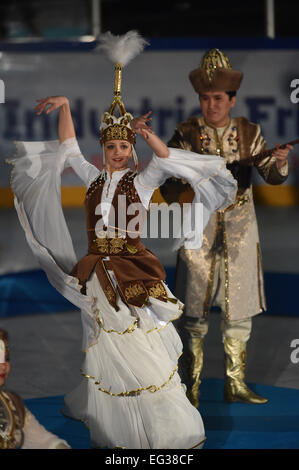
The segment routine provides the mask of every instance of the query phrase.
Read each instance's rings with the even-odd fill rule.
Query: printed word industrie
[[[95,207],[95,215],[99,217],[95,225],[95,233],[98,238],[103,238],[107,237],[112,238],[118,237],[123,238],[127,235],[131,238],[136,238],[140,237],[145,238],[180,238],[201,240],[203,231],[203,207],[202,203],[185,203],[181,205],[177,203],[168,204],[164,203],[151,203],[149,214],[141,203],[137,202],[126,205],[126,195],[118,195],[117,211],[111,203],[102,202]]]
[[[32,109],[24,108],[20,99],[7,99],[3,108],[3,125],[2,138],[8,140],[50,140],[56,138],[57,132],[57,122],[58,116],[46,115],[38,116]],[[262,96],[245,96],[242,100],[247,109],[246,115],[250,121],[259,123],[263,126],[270,122],[277,136],[283,138],[291,132],[296,134],[299,129],[299,110],[289,106],[285,107],[279,106],[279,100],[274,96],[270,94]],[[169,104],[162,107],[155,105],[149,97],[142,97],[138,106],[134,108],[127,106],[127,111],[136,116],[140,116],[152,109],[154,131],[162,138],[172,135],[175,126],[192,115],[201,115],[201,110],[198,104],[192,108],[188,107],[184,96],[177,96]],[[91,136],[98,138],[100,117],[103,110],[88,107],[86,100],[80,97],[72,99],[72,115],[76,130],[77,139],[85,139]],[[291,102],[296,103],[299,98],[299,87],[291,93]]]

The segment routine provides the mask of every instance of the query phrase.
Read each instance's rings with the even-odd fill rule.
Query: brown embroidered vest
[[[88,240],[88,253],[77,264],[72,271],[71,275],[77,277],[82,287],[81,292],[86,295],[86,283],[94,270],[108,301],[118,311],[117,298],[119,294],[125,303],[140,307],[146,305],[149,295],[167,302],[167,294],[161,280],[165,280],[166,275],[163,267],[154,254],[147,250],[141,241],[142,222],[146,214],[134,185],[135,172],[128,171],[120,180],[115,191],[108,217],[108,228],[103,222],[101,200],[105,179],[101,174],[90,186],[86,195],[85,204]],[[113,271],[117,284],[116,290],[108,271]],[[138,221],[136,214],[138,210]]]

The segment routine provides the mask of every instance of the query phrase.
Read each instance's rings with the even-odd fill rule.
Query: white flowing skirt
[[[84,422],[90,431],[92,447],[140,449],[178,449],[201,448],[205,439],[204,426],[199,412],[191,404],[185,395],[185,387],[181,382],[177,371],[179,358],[182,352],[182,344],[172,322],[157,321],[156,311],[163,302],[150,298],[150,305],[142,308],[129,308],[119,299],[120,311],[113,314],[119,316],[117,329],[102,328],[96,342],[88,348],[82,370],[83,380],[75,390],[66,395],[64,414]],[[94,272],[87,284],[87,293],[95,298],[102,324],[109,325],[109,318],[105,318],[105,312],[111,312],[111,308],[106,310],[105,299],[100,285]],[[128,328],[128,318],[124,315],[123,330],[121,326],[122,312],[132,316],[132,329]]]
[[[58,141],[48,142],[18,142],[18,155],[9,161],[14,165],[11,177],[15,206],[29,245],[52,285],[66,298],[82,311],[83,348],[86,352],[86,358],[82,368],[83,380],[79,387],[66,396],[65,413],[77,419],[83,420],[90,430],[93,447],[159,448],[172,449],[201,447],[205,437],[201,415],[189,402],[177,371],[178,359],[182,352],[182,343],[171,322],[178,316],[182,303],[163,302],[150,297],[148,306],[141,308],[129,308],[118,299],[120,309],[117,313],[109,304],[95,276],[87,283],[87,295],[82,295],[78,280],[68,274],[77,262],[76,256],[61,205],[61,173],[67,161],[77,157],[77,147],[73,150],[71,138],[59,145]],[[164,160],[154,156],[152,161],[138,177],[139,183],[144,189],[148,187],[148,200],[152,195],[154,188],[171,176],[186,178],[195,190],[195,201],[203,204],[203,229],[212,213],[228,206],[235,200],[236,183],[225,166],[225,162],[217,156],[201,155],[177,149],[170,149],[170,157]],[[184,239],[185,248],[200,249],[202,239],[195,230]],[[169,297],[173,296],[166,286]]]

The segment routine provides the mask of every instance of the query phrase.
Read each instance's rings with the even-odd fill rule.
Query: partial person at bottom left
[[[0,449],[69,449],[71,448],[67,442],[54,434],[46,430],[37,420],[25,405],[22,399],[14,392],[7,390],[5,386],[10,370],[10,363],[8,341],[8,332],[0,327]]]

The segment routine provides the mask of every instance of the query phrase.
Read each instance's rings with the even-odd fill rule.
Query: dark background
[[[102,0],[99,2],[100,10],[99,17],[101,32],[110,31],[116,34],[123,34],[131,29],[137,29],[143,36],[154,37],[260,37],[265,35],[266,28],[265,11],[267,2],[262,0],[247,2],[237,0],[215,1],[211,2],[196,0],[151,0],[147,1]],[[1,0],[0,11],[0,40],[4,41],[14,38],[51,38],[60,39],[92,34],[92,0]],[[299,2],[294,0],[275,0],[275,37],[296,37],[298,33]]]

